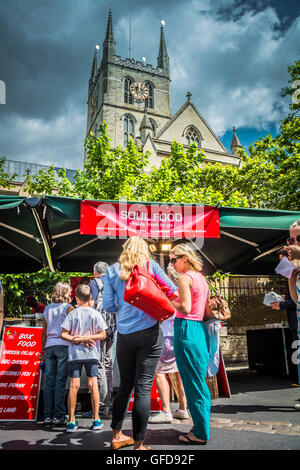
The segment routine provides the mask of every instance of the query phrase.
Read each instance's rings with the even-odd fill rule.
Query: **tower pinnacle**
[[[116,44],[114,38],[112,20],[112,12],[111,7],[110,7],[108,15],[108,20],[107,24],[106,35],[103,44],[103,59],[104,61],[108,61],[112,59],[112,58],[115,54],[115,48]]]
[[[105,40],[112,41],[114,41],[113,27],[112,24],[112,12],[111,7],[110,7],[108,15],[108,19],[106,33]]]
[[[159,51],[157,59],[157,65],[158,67],[166,70],[169,72],[169,57],[167,51],[165,38],[164,33],[164,26],[165,22],[161,19],[160,38],[160,42]]]
[[[243,149],[243,147],[236,133],[236,129],[237,128],[233,127],[233,137],[232,142],[230,147],[233,155],[234,154],[237,155],[237,150],[239,149]]]
[[[94,79],[97,72],[98,67],[97,62],[97,49],[95,49],[93,60],[91,73],[91,77],[92,81]]]
[[[90,93],[90,92],[93,87],[95,78],[97,74],[98,69],[97,56],[97,49],[95,49],[92,65],[90,77],[89,82],[89,95]]]
[[[146,108],[145,106],[143,119],[139,129],[140,131],[140,137],[143,144],[145,143],[147,136],[152,130],[152,128],[150,120],[147,113],[147,106]]]

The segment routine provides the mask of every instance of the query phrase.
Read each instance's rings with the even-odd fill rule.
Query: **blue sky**
[[[174,114],[184,103],[188,89],[192,94],[192,101],[229,151],[232,137],[232,126],[236,127],[241,142],[245,148],[261,136],[277,133],[280,121],[288,112],[288,100],[280,98],[280,89],[286,85],[289,78],[287,67],[299,58],[300,14],[298,0],[260,0],[256,1],[228,0],[153,0],[148,3],[137,0],[108,1],[96,0],[12,0],[0,3],[0,79],[6,82],[6,105],[0,105],[0,155],[5,155],[8,159],[76,168],[83,167],[83,144],[86,128],[88,82],[95,45],[99,44],[101,49],[105,33],[109,5],[111,2],[117,54],[124,58],[128,56],[129,20],[131,16],[133,57],[140,61],[144,55],[147,62],[156,66],[161,18],[165,20],[165,33],[171,69],[172,110]]]

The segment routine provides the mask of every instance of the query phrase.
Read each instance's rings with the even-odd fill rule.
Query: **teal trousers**
[[[210,392],[205,380],[206,378],[209,361],[208,340],[208,332],[204,322],[175,318],[174,325],[174,351],[177,365],[183,384],[187,400],[188,407],[193,420],[194,426],[193,431],[194,435],[200,439],[209,440],[210,436],[209,425],[210,418],[211,398]]]

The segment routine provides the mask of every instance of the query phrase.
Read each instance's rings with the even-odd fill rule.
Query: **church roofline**
[[[193,103],[192,103],[189,98],[184,104],[173,116],[168,123],[166,123],[164,127],[159,131],[156,137],[159,138],[173,123],[185,110],[188,106],[192,106],[192,107],[199,117],[204,123],[213,135],[224,150],[224,152],[228,153],[227,149],[225,147],[220,140],[216,135],[204,118],[200,113]]]

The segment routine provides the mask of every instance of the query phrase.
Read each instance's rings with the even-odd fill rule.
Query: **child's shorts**
[[[93,377],[97,377],[98,375],[98,370],[99,368],[98,363],[90,362],[75,361],[68,364],[68,373],[70,378],[80,378],[83,366],[85,367],[87,377],[91,378]]]

